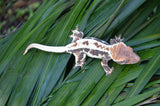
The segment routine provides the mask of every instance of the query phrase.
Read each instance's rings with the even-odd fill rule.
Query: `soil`
[[[7,36],[8,34],[9,33],[17,29],[18,28],[28,20],[33,14],[38,7],[42,4],[43,0],[4,0],[0,1],[0,38],[3,38]]]

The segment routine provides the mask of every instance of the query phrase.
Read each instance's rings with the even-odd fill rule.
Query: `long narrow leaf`
[[[128,94],[127,98],[132,97],[139,94],[147,83],[157,70],[160,66],[159,67],[160,59],[160,53],[159,55],[160,50],[157,50],[157,54],[156,52],[155,54],[152,58],[148,64],[143,70],[140,74],[136,81],[134,85]]]

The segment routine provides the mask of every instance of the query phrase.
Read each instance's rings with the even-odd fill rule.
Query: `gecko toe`
[[[73,68],[74,69],[78,68],[77,67],[76,64]]]
[[[114,69],[114,68],[113,66],[111,69],[111,73]]]
[[[106,72],[106,76],[110,75],[112,72],[112,68],[111,70]]]

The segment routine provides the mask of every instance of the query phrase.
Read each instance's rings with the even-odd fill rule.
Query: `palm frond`
[[[44,2],[30,19],[23,26],[0,41],[0,76],[0,105],[51,105],[55,105],[59,106],[64,105],[95,105],[106,106],[113,105],[117,106],[124,105],[134,105],[142,103],[153,98],[158,98],[160,95],[159,83],[160,73],[159,69],[160,57],[160,16],[159,12],[160,0],[93,0],[68,0],[70,1],[62,0],[59,1],[55,0],[51,0]],[[75,28],[77,24],[80,30],[84,32],[85,36],[90,36],[97,37],[106,41],[115,36],[121,34],[125,39],[125,43],[133,48],[141,58],[141,62],[133,65],[120,65],[112,61],[108,64],[114,67],[114,70],[112,74],[106,77],[105,73],[100,64],[100,60],[88,58],[83,69],[78,68],[74,69],[72,67],[73,61],[74,61],[70,54],[62,54],[48,53],[32,49],[23,57],[23,53],[26,47],[31,43],[39,43],[47,45],[61,46],[70,43],[69,35],[71,34],[71,30]]]

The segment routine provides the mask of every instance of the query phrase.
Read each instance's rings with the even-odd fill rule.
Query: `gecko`
[[[30,44],[26,49],[23,55],[25,55],[28,51],[29,49],[34,48],[39,49],[43,51],[57,53],[69,53],[74,55],[75,57],[75,64],[74,68],[78,67],[79,65],[82,69],[85,63],[86,57],[87,56],[88,56],[92,58],[97,58],[102,60],[101,63],[101,64],[103,68],[106,73],[106,76],[110,75],[114,69],[113,67],[111,68],[109,67],[108,62],[108,61],[112,59],[114,61],[119,64],[134,64],[139,62],[140,61],[140,57],[135,53],[134,53],[132,48],[126,45],[123,41],[125,39],[121,39],[121,36],[117,37],[116,35],[115,38],[116,39],[110,39],[110,44],[104,41],[97,38],[91,37],[87,37],[83,38],[84,34],[83,32],[78,30],[78,28],[77,26],[75,30],[72,30],[73,34],[68,37],[71,37],[73,39],[71,43],[65,46],[48,46],[40,44],[34,43]]]

